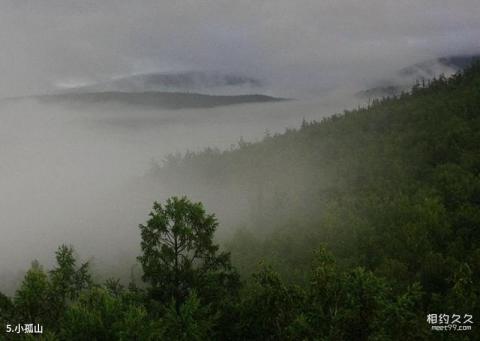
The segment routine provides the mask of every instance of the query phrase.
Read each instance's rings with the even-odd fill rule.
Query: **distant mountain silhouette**
[[[394,76],[390,79],[381,81],[379,85],[360,91],[355,94],[358,98],[368,99],[388,97],[400,94],[403,91],[409,90],[417,81],[428,80],[441,75],[449,76],[470,66],[476,60],[480,59],[480,55],[457,55],[429,60],[403,68],[396,72]]]
[[[426,76],[430,78],[440,75],[446,68],[450,68],[450,71],[456,72],[464,69],[470,66],[474,60],[480,58],[479,55],[463,55],[457,56],[444,57],[436,59],[430,60],[420,63],[415,64],[411,66],[402,69],[397,73],[402,76]]]
[[[168,73],[148,73],[131,75],[102,82],[65,89],[64,92],[86,92],[90,93],[95,92],[148,92],[152,91],[169,92],[189,92],[214,94],[244,94],[246,90],[248,93],[257,92],[251,90],[260,88],[262,84],[259,80],[235,74],[227,73],[199,71],[186,71],[188,72]]]
[[[87,93],[68,93],[49,95],[43,95],[27,97],[22,98],[33,98],[43,103],[60,104],[80,106],[94,105],[110,103],[117,103],[125,105],[141,106],[146,107],[163,109],[204,108],[209,108],[221,106],[250,103],[269,102],[281,101],[286,99],[272,97],[263,95],[241,95],[233,96],[207,95],[192,93],[164,92],[89,92]]]

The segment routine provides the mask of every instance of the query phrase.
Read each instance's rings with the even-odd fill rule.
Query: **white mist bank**
[[[0,105],[0,291],[16,272],[25,270],[34,258],[47,266],[52,265],[55,248],[62,243],[72,244],[83,258],[93,258],[95,265],[112,267],[127,266],[118,262],[126,257],[133,263],[138,252],[139,238],[138,224],[145,222],[153,200],[162,200],[177,193],[163,193],[157,184],[151,188],[143,186],[137,187],[135,180],[149,170],[152,160],[160,161],[165,155],[189,150],[198,151],[208,147],[228,148],[242,137],[247,141],[261,140],[267,130],[271,133],[282,132],[288,127],[298,127],[303,119],[319,119],[338,110],[345,105],[345,98],[330,98],[314,101],[295,101],[227,106],[210,109],[172,110],[148,110],[140,108],[110,105],[80,108],[40,104],[33,99]],[[215,212],[221,217],[222,212]]]

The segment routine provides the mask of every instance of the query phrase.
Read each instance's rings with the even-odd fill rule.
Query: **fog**
[[[1,164],[0,169],[0,212],[2,231],[0,254],[0,267],[3,278],[16,278],[15,273],[28,267],[31,260],[36,259],[47,265],[52,264],[55,248],[62,243],[73,244],[81,256],[87,259],[91,257],[96,267],[108,267],[110,271],[128,258],[133,264],[138,253],[139,241],[138,224],[145,222],[153,200],[162,200],[171,195],[192,194],[199,198],[202,193],[163,193],[161,184],[137,185],[155,162],[160,163],[167,154],[202,150],[207,147],[229,148],[242,138],[249,142],[261,139],[267,131],[271,133],[281,132],[288,127],[298,127],[303,119],[317,119],[340,108],[345,103],[332,96],[321,100],[236,105],[205,109],[163,110],[112,104],[82,107],[40,103],[35,100],[23,100],[1,104],[0,149]]]
[[[479,51],[480,22],[478,18],[478,0],[430,0],[414,1],[372,0],[365,1],[347,0],[316,1],[312,0],[289,1],[285,0],[211,1],[176,1],[140,0],[135,2],[124,0],[81,1],[61,0],[33,1],[4,0],[0,4],[0,70],[3,80],[0,84],[0,96],[22,95],[26,93],[43,93],[60,85],[84,84],[139,72],[192,70],[220,70],[256,77],[268,82],[277,96],[313,98],[326,88],[382,76],[389,70],[438,56]]]
[[[113,269],[137,254],[139,239],[138,224],[145,221],[153,200],[162,200],[175,193],[162,192],[161,185],[137,185],[154,162],[160,162],[168,154],[213,147],[228,149],[242,138],[248,141],[258,141],[266,132],[275,133],[301,124],[302,119],[313,120],[361,104],[352,94],[386,78],[393,77],[400,68],[429,59],[456,54],[478,53],[480,30],[478,15],[478,0],[444,1],[291,1],[189,1],[173,2],[146,0],[62,1],[58,0],[34,1],[5,0],[0,3],[0,74],[0,98],[52,93],[61,89],[107,81],[134,74],[151,72],[218,71],[253,77],[265,85],[260,93],[298,99],[284,102],[234,105],[207,109],[168,110],[116,104],[89,106],[47,105],[32,99],[0,102],[0,289],[9,290],[11,281],[35,259],[48,266],[52,263],[54,249],[61,243],[73,244],[85,260],[93,257],[95,266]],[[222,218],[222,203],[218,203],[218,216]]]

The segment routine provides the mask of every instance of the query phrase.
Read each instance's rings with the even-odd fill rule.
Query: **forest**
[[[40,324],[43,328],[43,334],[2,333],[0,339],[85,340],[387,340],[474,339],[480,312],[480,62],[468,69],[449,78],[442,77],[419,83],[409,91],[396,96],[372,101],[365,107],[330,116],[318,122],[303,122],[300,128],[272,135],[267,132],[263,140],[255,143],[241,141],[229,150],[208,149],[202,152],[169,156],[164,163],[153,168],[148,176],[159,183],[168,184],[168,193],[179,193],[164,202],[154,202],[150,216],[139,222],[141,279],[125,282],[115,278],[97,282],[88,262],[80,262],[72,246],[62,244],[56,252],[56,265],[48,270],[34,260],[13,296],[0,294],[0,325],[14,328],[19,323]],[[231,196],[244,205],[229,210],[245,218],[223,233],[208,196],[201,203],[188,198],[196,190],[227,202]],[[430,314],[473,316],[472,330],[442,332],[432,331],[427,319]]]

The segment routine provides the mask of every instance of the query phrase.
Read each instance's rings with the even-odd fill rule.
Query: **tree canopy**
[[[167,200],[164,206],[155,202],[149,219],[145,225],[140,225],[142,241],[141,243],[142,255],[138,257],[143,269],[143,279],[150,284],[150,291],[153,298],[160,300],[168,300],[173,298],[178,310],[192,290],[196,290],[198,294],[209,302],[213,301],[226,290],[235,290],[239,278],[231,266],[229,253],[219,251],[219,246],[214,244],[213,239],[214,233],[218,223],[214,215],[206,213],[201,203],[192,203],[185,197],[180,198],[174,197]]]

